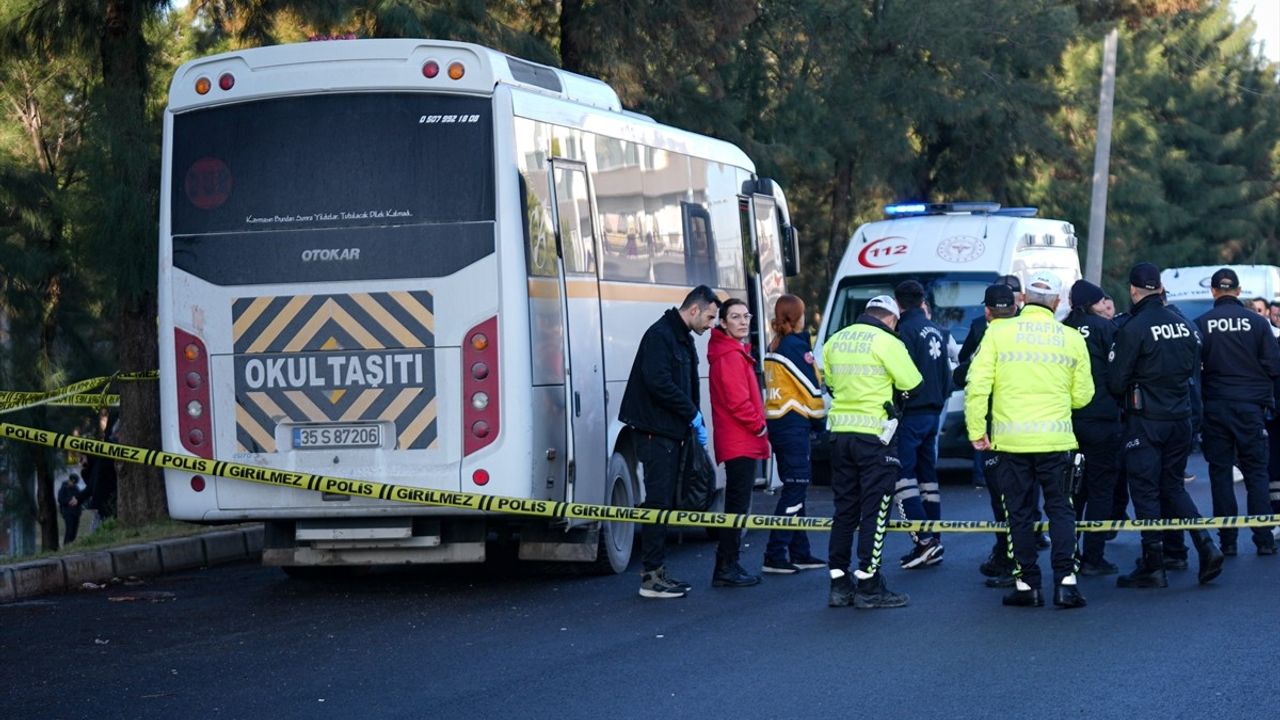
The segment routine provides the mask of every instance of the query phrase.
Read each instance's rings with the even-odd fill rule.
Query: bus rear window
[[[361,93],[292,97],[222,106],[179,114],[173,119],[171,219],[172,235],[475,222],[494,220],[493,139],[490,99],[407,93]]]

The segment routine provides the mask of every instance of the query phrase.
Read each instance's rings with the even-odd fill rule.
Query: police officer
[[[823,347],[823,372],[832,400],[828,415],[831,444],[832,487],[835,511],[829,545],[830,607],[887,608],[906,606],[909,597],[888,590],[880,571],[881,551],[890,502],[900,465],[895,439],[897,421],[893,403],[895,389],[903,393],[917,387],[923,381],[903,344],[894,333],[900,313],[894,298],[882,295],[871,299],[855,323],[833,335]],[[858,565],[851,578],[849,573],[854,527],[858,528]]]
[[[972,321],[967,334],[957,356],[957,366],[953,372],[953,386],[958,389],[963,389],[969,364],[991,321],[990,313],[986,312]],[[1003,285],[1009,288],[1014,298],[1014,309],[1008,316],[1015,315],[1023,303],[1021,282],[1016,275],[1005,275],[997,278],[995,285]],[[982,453],[975,452],[973,466],[973,485],[978,486],[989,485],[984,468],[985,462],[989,459]],[[984,574],[992,576],[986,569],[981,569]],[[984,297],[984,306],[991,307]],[[996,493],[992,490],[990,494],[994,498]],[[983,568],[988,567],[988,563],[984,563]],[[986,293],[991,294],[990,286]]]
[[[1073,284],[1069,295],[1071,310],[1063,324],[1078,330],[1086,345],[1095,395],[1086,406],[1072,413],[1072,423],[1075,436],[1085,460],[1083,482],[1080,495],[1075,501],[1078,514],[1083,501],[1084,518],[1090,520],[1116,519],[1113,513],[1115,488],[1119,475],[1119,460],[1122,430],[1119,405],[1107,390],[1106,379],[1109,353],[1117,327],[1106,316],[1105,294],[1099,286],[1082,279]],[[1093,576],[1118,573],[1118,567],[1104,558],[1105,537],[1105,533],[1084,533],[1080,574]]]
[[[1008,551],[1008,533],[997,532],[995,544],[988,558],[980,566],[979,571],[988,578],[987,587],[1000,588],[1013,587],[1015,580],[1013,576],[1014,564]],[[1019,308],[1015,293],[1008,284],[998,282],[987,287],[984,296],[984,318],[983,331],[992,324],[1015,316]],[[994,519],[998,522],[1005,522],[1007,517],[992,464],[987,470],[985,480]],[[974,450],[975,464],[996,462],[991,452]],[[969,362],[956,369],[957,374],[963,373],[960,377],[961,382],[966,379]],[[988,414],[988,409],[983,409],[984,419]]]
[[[1139,263],[1129,271],[1130,296],[1134,304],[1130,320],[1118,329],[1110,357],[1107,380],[1109,392],[1123,399],[1126,419],[1123,458],[1136,518],[1155,519],[1162,517],[1199,518],[1199,512],[1185,489],[1183,477],[1191,444],[1191,408],[1189,380],[1200,360],[1199,339],[1188,323],[1164,305],[1161,295],[1162,287],[1158,268],[1150,263]],[[1161,531],[1143,531],[1142,536],[1142,556],[1134,572],[1117,578],[1118,588],[1167,587]],[[1220,574],[1224,556],[1205,530],[1191,531],[1199,557],[1199,582],[1205,584]]]
[[[1043,606],[1034,525],[1039,516],[1037,488],[1041,490],[1052,542],[1052,565],[1055,585],[1054,604],[1065,608],[1081,608],[1087,603],[1076,586],[1075,519],[1068,496],[1072,472],[1071,451],[1078,447],[1072,431],[1071,411],[1085,406],[1094,395],[1088,352],[1081,336],[1056,321],[1053,314],[1060,300],[1061,282],[1052,272],[1040,271],[1027,280],[1026,304],[1018,317],[992,325],[972,361],[967,380],[965,404],[966,429],[975,450],[994,450],[997,458],[996,477],[1008,512],[1010,543],[1017,564],[1015,588],[1002,599],[1007,606]],[[990,398],[990,430],[988,434],[987,409]]]
[[[940,520],[941,497],[936,465],[940,415],[950,394],[951,368],[945,349],[948,343],[948,335],[926,316],[924,307],[925,293],[923,286],[915,280],[905,280],[895,287],[895,298],[902,313],[896,330],[923,380],[904,402],[902,417],[897,436],[901,470],[895,488],[895,500],[903,517],[914,520]],[[901,558],[901,568],[908,569],[932,566],[942,561],[944,549],[938,533],[913,533],[913,549]]]
[[[1215,300],[1213,308],[1196,319],[1202,336],[1204,419],[1202,426],[1202,449],[1208,462],[1214,516],[1233,516],[1239,513],[1233,486],[1232,466],[1234,460],[1244,475],[1248,514],[1268,514],[1271,508],[1268,493],[1268,446],[1265,426],[1267,410],[1275,407],[1275,386],[1280,377],[1280,348],[1271,334],[1269,323],[1242,305],[1239,299],[1240,283],[1237,275],[1231,268],[1221,268],[1212,275],[1210,288]],[[1268,528],[1253,528],[1253,539],[1259,555],[1276,555],[1276,543]],[[1234,556],[1237,550],[1237,528],[1223,528],[1218,532],[1223,555]]]

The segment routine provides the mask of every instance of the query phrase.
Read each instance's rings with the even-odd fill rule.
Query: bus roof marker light
[[[430,79],[436,78],[439,74],[440,68],[438,63],[434,60],[429,60],[422,66],[422,73],[425,78]]]
[[[219,86],[222,91],[229,91],[235,86],[235,77],[230,73],[223,73],[219,78]]]
[[[195,91],[200,95],[206,95],[211,89],[211,81],[206,77],[199,77],[195,84]]]
[[[456,81],[461,79],[465,73],[465,67],[461,62],[455,61],[450,64],[448,68],[448,74],[449,78]]]

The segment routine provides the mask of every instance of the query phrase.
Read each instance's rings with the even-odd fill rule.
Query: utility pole
[[[1109,158],[1111,141],[1118,31],[1115,27],[1105,36],[1097,133],[1093,174],[1085,277],[1088,281],[1100,285],[1104,246],[1109,172]]]

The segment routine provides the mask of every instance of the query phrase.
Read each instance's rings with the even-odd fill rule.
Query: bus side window
[[[559,208],[560,233],[566,270],[570,272],[595,273],[595,246],[592,215],[586,173],[576,168],[555,167],[556,196]]]
[[[713,286],[717,284],[715,245],[712,235],[710,215],[705,207],[693,203],[681,202],[685,240],[685,264],[689,285],[702,284]]]
[[[602,272],[603,279],[650,282],[651,278],[650,260],[651,256],[650,242],[646,226],[647,220],[641,179],[642,173],[640,147],[635,143],[602,136],[595,136],[595,144],[598,167],[592,173],[599,220],[597,231],[601,234]]]
[[[546,171],[529,169],[528,173],[534,177],[526,178],[525,173],[519,173],[519,183],[522,211],[525,221],[523,226],[529,275],[539,277],[556,276],[555,253],[555,243],[546,188]]]

